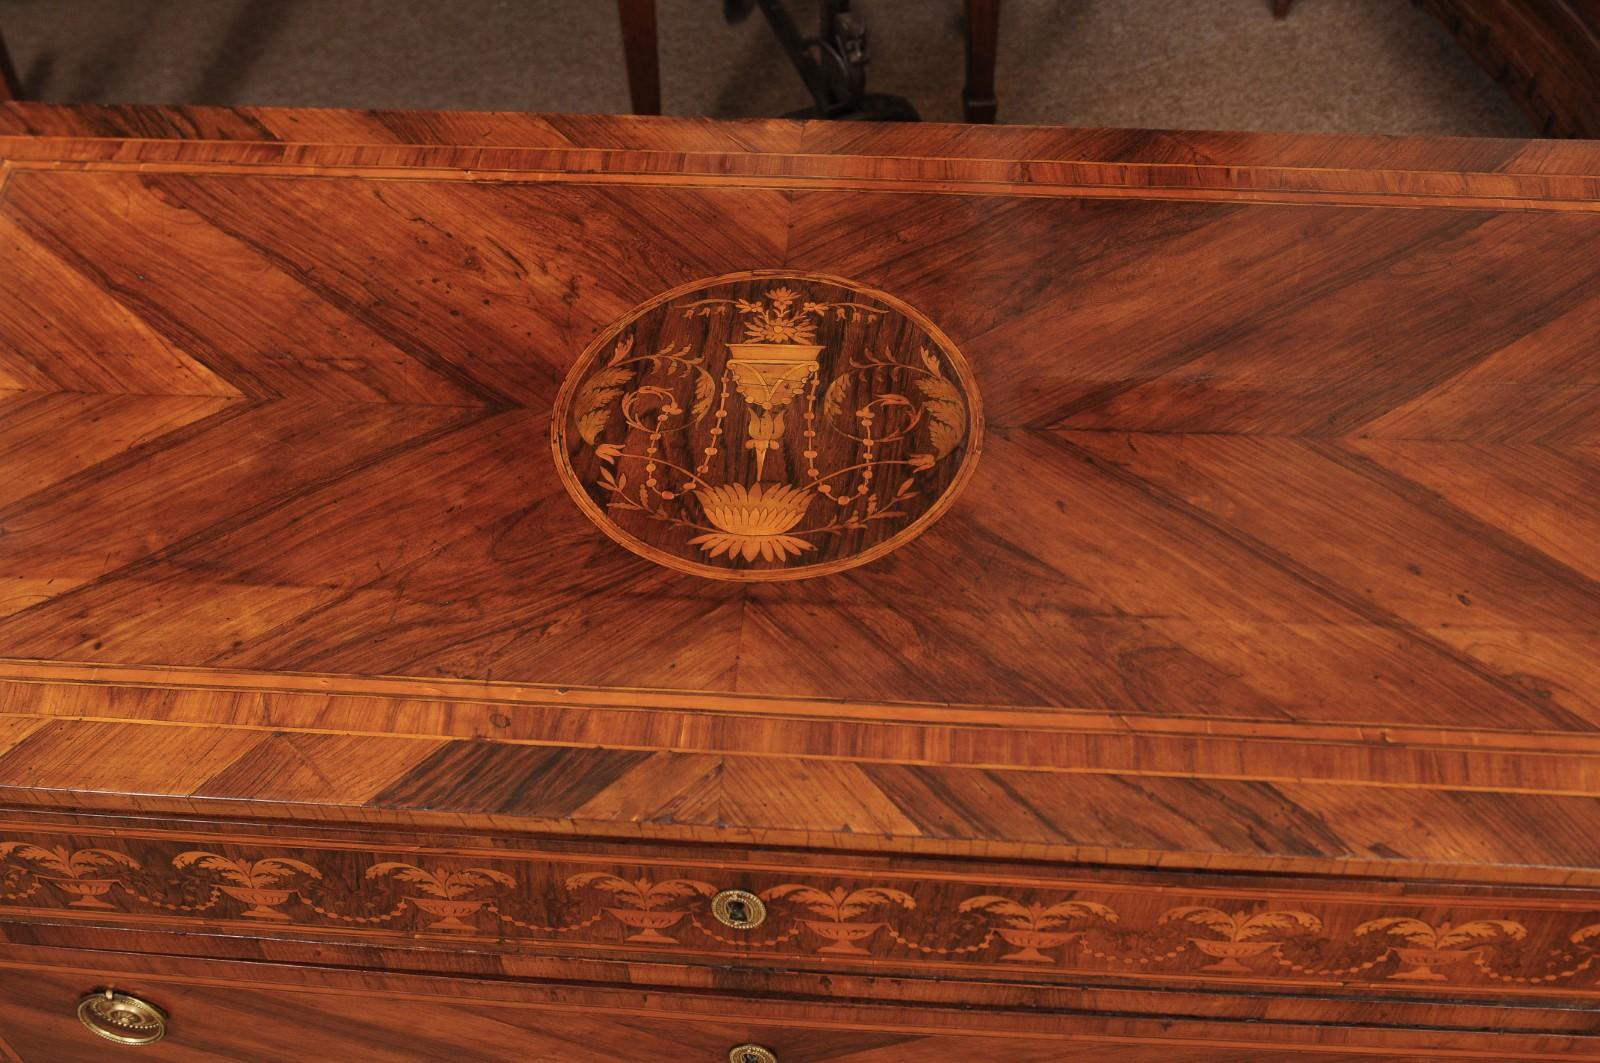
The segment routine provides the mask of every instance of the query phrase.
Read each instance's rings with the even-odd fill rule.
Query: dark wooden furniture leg
[[[966,54],[966,83],[963,89],[964,119],[970,123],[994,123],[997,106],[994,81],[998,32],[999,0],[965,0]]]
[[[3,35],[0,35],[0,101],[22,99],[20,82],[5,45]]]
[[[1600,138],[1600,9],[1590,0],[1413,0],[1413,4],[1437,18],[1465,52],[1507,91],[1545,137]]]
[[[618,5],[632,108],[635,114],[661,114],[656,4],[654,0],[618,0]]]

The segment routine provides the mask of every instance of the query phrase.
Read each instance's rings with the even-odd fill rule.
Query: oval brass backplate
[[[711,911],[715,918],[724,925],[736,929],[750,929],[760,926],[766,918],[766,906],[755,894],[742,890],[724,890],[714,896],[711,903]]]
[[[771,1050],[756,1044],[744,1044],[731,1049],[729,1053],[730,1063],[778,1063],[777,1056]]]
[[[83,1024],[98,1036],[120,1044],[136,1046],[152,1044],[162,1039],[166,1032],[166,1015],[153,1005],[136,997],[108,989],[87,995],[78,1003],[77,1014]]]

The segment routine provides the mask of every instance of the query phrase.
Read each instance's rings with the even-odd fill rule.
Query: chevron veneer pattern
[[[1061,1038],[1170,1038],[1199,1060],[1237,1049],[1541,1058],[1600,1057],[1574,999],[1593,998],[1600,908],[1600,257],[1600,155],[1592,144],[613,119],[607,117],[0,106],[0,796],[13,827],[0,836],[0,962],[63,969],[59,948],[126,974],[284,957],[282,978],[318,983],[310,964],[419,971],[475,1000],[465,972],[555,985],[571,1013],[615,983],[692,994],[741,982],[766,1006],[819,1025],[791,1040],[790,1059],[965,1059],[941,1007],[1029,1030],[1028,1058],[1058,1059]],[[631,362],[626,396],[602,375],[585,397],[611,419],[570,494],[549,446],[579,359],[640,309],[717,277],[848,278],[812,301],[909,307],[961,364],[892,337],[829,368],[861,375],[860,447],[808,443],[831,407],[803,349],[867,335],[847,316],[803,336],[786,287],[709,293],[773,327],[725,373],[766,404],[727,410],[692,443],[742,477],[801,485],[859,453],[955,472],[958,405],[982,454],[934,521],[861,565],[797,581],[716,579],[626,550],[580,504],[616,501],[600,467],[626,453],[630,503],[671,449],[672,418],[701,409],[704,387],[672,391],[667,363]],[[759,495],[741,478],[714,520],[668,486],[678,560],[756,570],[794,552],[796,494]],[[708,920],[709,893],[754,891],[770,917],[748,936]],[[695,1044],[757,1042],[761,1030],[702,1015]],[[53,1004],[59,973],[18,989],[31,1031]],[[451,1003],[427,1014],[498,1047],[504,1037]],[[911,431],[904,455],[879,449],[891,421]],[[737,461],[721,453],[723,423],[745,432]],[[841,537],[817,555],[867,557]],[[894,511],[889,485],[856,492]]]

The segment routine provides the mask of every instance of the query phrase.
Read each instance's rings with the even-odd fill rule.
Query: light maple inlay
[[[975,383],[955,346],[923,315],[884,293],[824,275],[760,270],[686,285],[652,300],[603,332],[576,363],[557,402],[553,446],[563,479],[577,502],[604,532],[628,549],[673,568],[715,578],[754,580],[798,578],[842,571],[881,556],[914,537],[945,509],[973,470],[983,423]]]
[[[1600,276],[1600,150],[1595,144],[523,115],[0,105],[0,1057],[102,1063],[107,1051],[75,1009],[110,987],[171,1016],[161,1053],[198,1063],[715,1059],[757,1044],[787,1063],[1287,1062],[1600,1060]]]

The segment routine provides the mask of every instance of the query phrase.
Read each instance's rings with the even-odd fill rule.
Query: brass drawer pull
[[[723,890],[712,897],[711,910],[715,918],[724,925],[736,929],[747,930],[760,926],[766,918],[766,906],[755,894],[742,890]]]
[[[83,1024],[98,1036],[117,1043],[135,1046],[152,1044],[162,1039],[166,1033],[166,1015],[153,1005],[136,997],[108,989],[90,994],[79,1002],[77,1013]]]
[[[730,1050],[729,1055],[730,1063],[778,1063],[777,1056],[769,1049],[753,1043],[738,1046]]]

